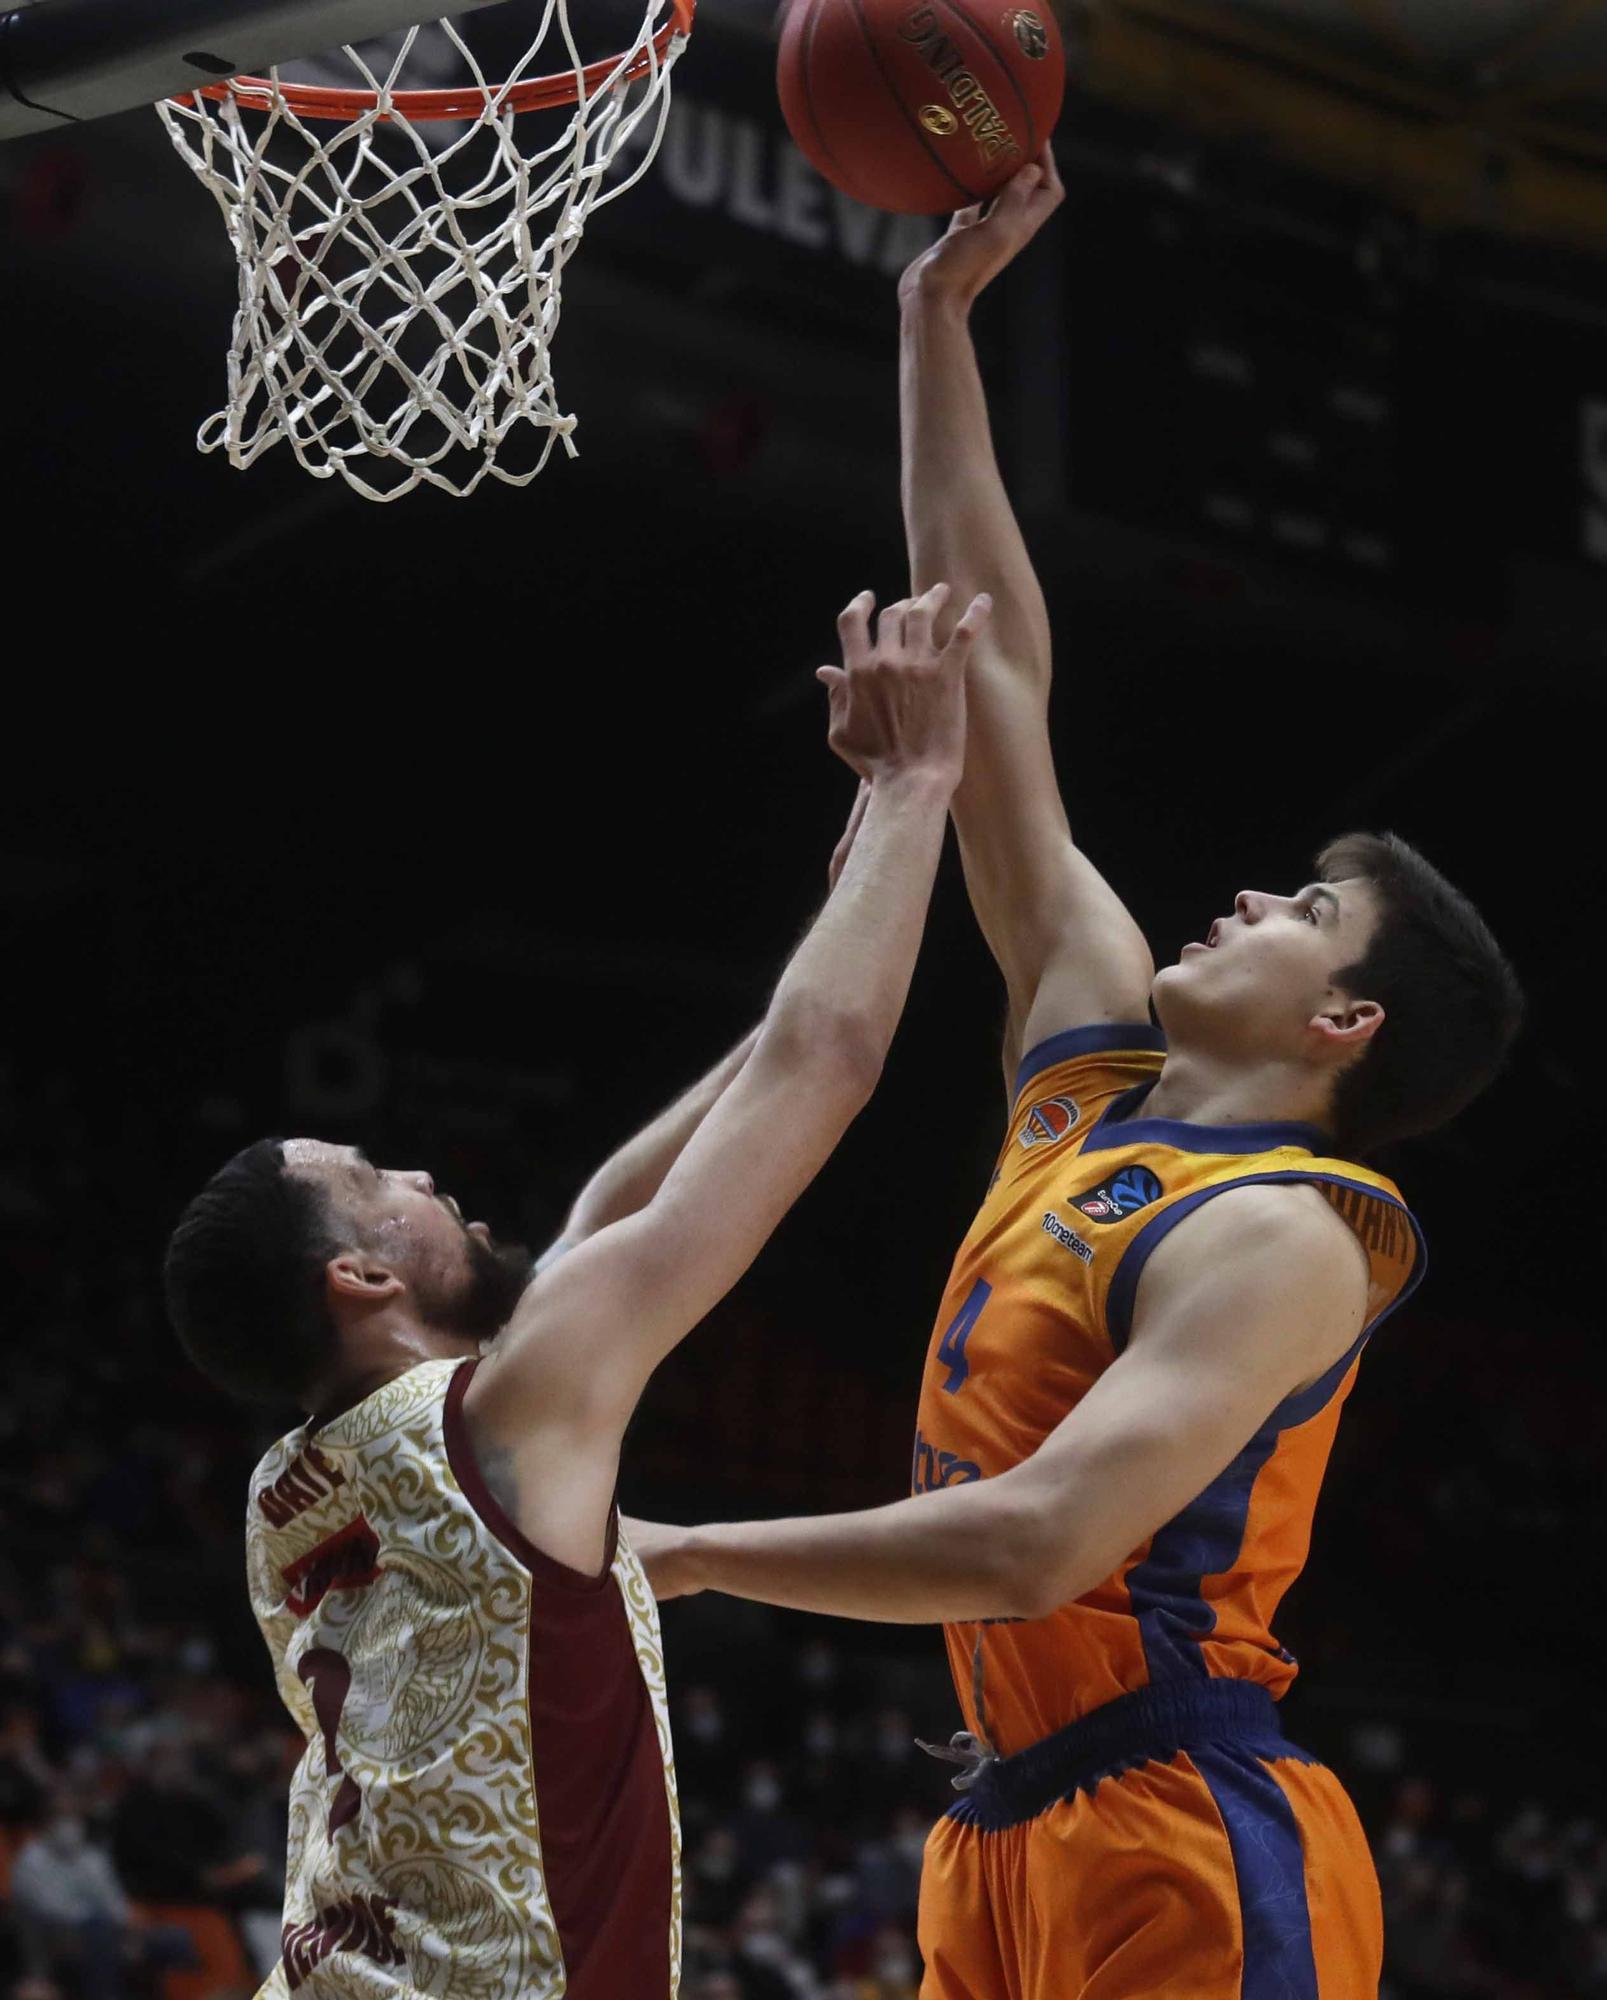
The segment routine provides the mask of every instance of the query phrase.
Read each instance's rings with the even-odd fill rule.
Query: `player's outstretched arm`
[[[608,1157],[586,1182],[569,1211],[561,1231],[540,1258],[538,1268],[543,1269],[601,1230],[640,1210],[653,1198],[675,1160],[728,1086],[739,1075],[760,1033],[756,1026],[705,1075]]]
[[[943,646],[931,631],[946,591],[884,610],[872,640],[868,592],[842,614],[845,667],[820,669],[832,702],[831,744],[867,783],[857,828],[834,892],[786,969],[746,1062],[695,1130],[647,1206],[584,1242],[535,1281],[471,1384],[465,1407],[481,1455],[565,1459],[565,1478],[537,1481],[542,1517],[518,1516],[527,1536],[562,1560],[601,1541],[620,1436],[651,1370],[739,1278],[872,1092],[907,995],[955,785],[963,762],[966,663],[988,606],[975,603]]]
[[[646,1206],[662,1185],[665,1176],[716,1102],[740,1073],[761,1031],[756,1025],[701,1078],[642,1129],[624,1142],[588,1179],[570,1209],[561,1232],[541,1257],[538,1268],[544,1268],[581,1242]],[[868,803],[869,785],[862,781],[850,818],[828,868],[828,893],[836,887]]]
[[[1224,1192],[1172,1231],[1155,1250],[1140,1280],[1128,1347],[1032,1457],[1003,1474],[853,1514],[687,1528],[628,1522],[631,1541],[661,1597],[707,1588],[794,1608],[884,1622],[950,1622],[1043,1615],[1096,1587],[1222,1473],[1284,1399],[1321,1377],[1352,1346],[1363,1324],[1367,1295],[1366,1257],[1343,1221],[1310,1189],[1252,1187]]]
[[[1051,152],[1021,170],[990,207],[960,211],[945,236],[912,264],[901,282],[900,388],[903,449],[902,495],[914,589],[945,576],[960,600],[980,589],[993,594],[995,613],[971,666],[967,765],[953,808],[970,894],[982,929],[1005,977],[1011,1008],[1005,1074],[1012,1077],[1021,1049],[1065,1027],[1098,1021],[1145,1019],[1153,964],[1143,936],[1119,899],[1072,839],[1056,775],[1048,728],[1052,641],[1045,602],[996,461],[969,321],[974,300],[1051,217],[1064,196]]]

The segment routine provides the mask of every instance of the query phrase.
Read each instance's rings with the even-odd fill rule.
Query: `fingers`
[[[1001,198],[1006,196],[1015,201],[1025,200],[1040,184],[1044,177],[1044,170],[1038,162],[1029,162],[1017,170],[1001,192]]]
[[[934,641],[934,626],[952,597],[951,585],[940,580],[917,598],[892,601],[877,613],[874,641],[871,632],[871,616],[876,607],[873,592],[860,592],[840,613],[837,623],[843,649],[843,665],[826,664],[817,668],[815,677],[835,700],[845,688],[853,672],[867,667],[878,656],[884,659],[928,656],[939,649]]]
[[[875,602],[874,594],[869,589],[859,593],[838,616],[837,626],[845,663],[850,666],[864,661],[871,652],[869,621]]]
[[[906,619],[911,605],[907,599],[888,605],[879,615],[877,629],[877,651],[904,650],[907,643],[906,634]]]
[[[945,664],[963,666],[976,639],[985,628],[991,616],[993,601],[988,593],[979,593],[971,602],[955,627],[943,655]]]
[[[906,649],[912,652],[925,652],[931,649],[934,622],[940,614],[950,595],[950,587],[944,582],[940,582],[909,604],[904,623],[904,637]]]
[[[1021,166],[993,199],[992,213],[1028,223],[1035,230],[1064,197],[1064,190],[1050,145],[1046,144],[1037,158]]]

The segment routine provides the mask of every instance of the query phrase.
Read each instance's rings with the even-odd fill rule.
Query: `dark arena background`
[[[703,0],[662,155],[640,188],[596,217],[568,273],[555,372],[581,448],[527,488],[372,505],[274,454],[244,475],[192,446],[221,397],[235,276],[219,218],[147,108],[0,147],[8,724],[0,867],[8,1028],[0,1061],[0,1217],[7,1274],[0,1449],[0,1886],[67,1795],[131,1899],[128,1954],[83,1993],[213,2000],[252,1992],[277,1951],[290,1735],[246,1601],[239,1548],[247,1471],[284,1422],[240,1415],[183,1365],[159,1302],[160,1248],[181,1204],[223,1158],[262,1132],[314,1132],[420,1167],[501,1232],[544,1243],[588,1170],[749,1026],[822,887],[853,782],[828,755],[814,670],[852,593],[900,594],[894,279],[929,227],[845,205],[792,157],[776,105],[766,0]],[[1391,1161],[1429,1235],[1430,1281],[1371,1346],[1342,1426],[1309,1563],[1278,1628],[1302,1664],[1287,1727],[1338,1768],[1364,1815],[1384,1887],[1393,1999],[1571,2000],[1607,1994],[1601,1153],[1602,677],[1607,665],[1607,25],[1592,5],[1115,1],[1062,16],[1074,74],[1056,144],[1070,199],[978,318],[1001,456],[1052,602],[1056,741],[1075,829],[1170,958],[1245,886],[1296,887],[1325,838],[1358,825],[1399,829],[1474,895],[1518,963],[1532,1014],[1509,1074],[1456,1129]],[[747,1279],[661,1373],[626,1446],[625,1508],[676,1520],[874,1504],[907,1488],[917,1371],[950,1258],[985,1184],[1000,1127],[1000,994],[948,857],[908,1013],[876,1099]],[[937,1633],[812,1621],[702,1597],[664,1614],[687,1846],[687,2000],[912,2000],[919,1842],[951,1794],[911,1740],[958,1726]],[[0,1902],[0,1981],[15,2000],[71,1995],[72,1969],[41,1977]]]

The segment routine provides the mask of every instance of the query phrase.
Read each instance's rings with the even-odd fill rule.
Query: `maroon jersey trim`
[[[464,1397],[479,1363],[474,1358],[459,1365],[449,1382],[443,1408],[443,1432],[450,1469],[471,1507],[494,1536],[533,1576],[558,1587],[579,1591],[599,1591],[609,1582],[616,1551],[618,1524],[617,1510],[611,1510],[602,1568],[594,1575],[585,1574],[538,1550],[519,1530],[488,1488],[478,1465],[463,1410]]]
[[[667,2000],[671,1985],[670,1928],[673,1888],[670,1804],[656,1717],[638,1659],[622,1594],[609,1586],[617,1536],[617,1510],[611,1518],[605,1567],[597,1577],[587,1577],[533,1548],[488,1492],[475,1461],[461,1405],[476,1364],[470,1360],[453,1373],[442,1411],[449,1466],[471,1507],[531,1576],[527,1698],[544,1874],[564,1964],[568,2000]]]

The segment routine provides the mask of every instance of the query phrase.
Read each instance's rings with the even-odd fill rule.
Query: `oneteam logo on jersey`
[[[1135,1165],[1122,1170],[1108,1181],[1082,1194],[1071,1198],[1071,1205],[1090,1220],[1106,1224],[1116,1223],[1156,1201],[1165,1190],[1156,1175],[1146,1167]]]
[[[1041,1228],[1063,1247],[1071,1252],[1086,1264],[1092,1264],[1094,1256],[1093,1248],[1051,1211],[1045,1211]]]
[[[1041,1145],[1057,1143],[1068,1136],[1076,1125],[1080,1114],[1078,1104],[1066,1095],[1043,1099],[1031,1107],[1019,1136],[1022,1147],[1028,1149]]]

